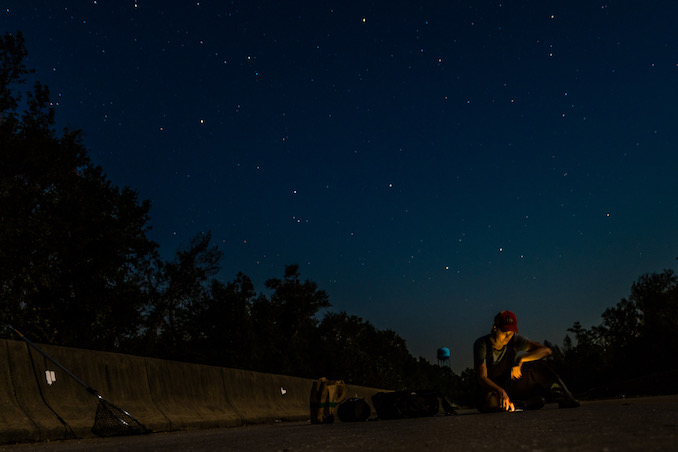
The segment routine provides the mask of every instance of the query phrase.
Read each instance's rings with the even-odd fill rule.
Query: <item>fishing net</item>
[[[94,425],[91,430],[94,434],[104,437],[132,435],[143,434],[149,432],[146,428],[126,411],[99,397],[99,401],[96,412]]]

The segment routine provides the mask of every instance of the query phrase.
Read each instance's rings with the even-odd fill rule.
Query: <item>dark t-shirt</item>
[[[489,340],[490,335],[486,335],[476,340],[473,347],[474,361],[474,366],[477,367],[481,364],[489,365],[488,360],[488,352],[493,353],[493,361],[494,365],[499,364],[506,354],[507,349],[510,347],[514,350],[516,355],[520,352],[527,351],[529,348],[529,339],[515,334],[506,346],[499,350],[494,349]],[[489,345],[490,350],[487,349]]]

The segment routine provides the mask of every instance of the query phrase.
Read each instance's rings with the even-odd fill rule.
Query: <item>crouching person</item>
[[[578,407],[579,403],[572,395],[557,374],[542,359],[552,354],[551,349],[537,342],[531,341],[518,334],[517,319],[512,311],[502,311],[495,316],[491,333],[476,340],[474,344],[474,366],[478,384],[477,405],[480,412],[511,411],[518,409],[541,409],[547,401],[557,402],[561,408]]]

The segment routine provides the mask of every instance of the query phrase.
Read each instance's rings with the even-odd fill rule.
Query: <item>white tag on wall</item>
[[[56,378],[55,371],[49,370],[47,370],[45,371],[46,381],[48,385],[52,385],[55,381],[56,383]]]

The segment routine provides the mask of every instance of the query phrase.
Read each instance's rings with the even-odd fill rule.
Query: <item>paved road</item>
[[[462,411],[456,416],[441,416],[430,418],[352,423],[337,423],[330,425],[311,425],[307,423],[285,423],[199,431],[163,433],[140,436],[75,440],[36,444],[0,446],[0,450],[9,452],[38,451],[178,451],[224,450],[245,451],[346,451],[361,450],[384,451],[441,450],[456,451],[513,450],[546,451],[580,450],[585,451],[678,451],[678,395],[668,396],[585,402],[578,409],[561,409],[549,404],[542,410],[511,413],[482,414],[469,410]]]

